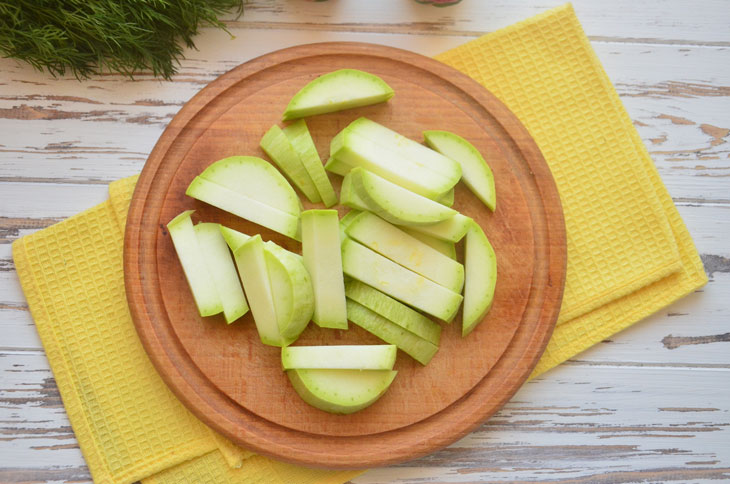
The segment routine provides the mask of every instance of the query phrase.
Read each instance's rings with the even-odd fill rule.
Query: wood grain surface
[[[697,246],[711,280],[706,287],[525,385],[489,422],[443,450],[405,464],[371,470],[352,481],[356,484],[445,482],[714,483],[730,480],[730,366],[728,332],[730,277],[730,199],[727,189],[730,172],[730,29],[730,12],[725,1],[627,1],[577,0],[573,3],[584,29],[630,115]],[[361,41],[391,45],[432,56],[470,39],[561,4],[563,0],[504,2],[465,0],[455,7],[440,9],[410,2],[340,0],[318,3],[295,0],[258,0],[249,2],[243,18],[228,23],[235,40],[216,30],[203,30],[196,40],[199,50],[188,50],[174,82],[160,82],[141,72],[133,83],[115,75],[103,75],[81,83],[70,77],[54,79],[7,58],[0,61],[0,482],[91,482],[17,280],[10,252],[10,242],[105,200],[109,181],[139,172],[162,131],[184,103],[209,82],[236,65],[276,49],[318,41]]]
[[[198,417],[240,444],[280,459],[310,465],[361,468],[402,461],[430,452],[458,438],[493,414],[525,381],[550,336],[560,304],[565,273],[565,232],[558,193],[544,159],[524,128],[502,103],[469,78],[432,59],[394,48],[358,43],[318,43],[277,51],[237,67],[208,86],[184,106],[161,137],[142,171],[130,208],[125,243],[125,279],[131,312],[144,346],[164,380]],[[444,329],[438,355],[425,367],[402,354],[395,367],[400,373],[386,394],[373,406],[351,415],[334,415],[315,409],[299,399],[281,369],[280,350],[260,343],[250,314],[230,327],[219,318],[200,318],[164,225],[183,210],[195,209],[197,218],[220,223],[273,241],[299,253],[297,242],[183,195],[192,179],[215,160],[238,154],[264,156],[258,145],[261,135],[279,121],[289,99],[304,85],[321,74],[344,68],[364,69],[383,78],[397,93],[388,103],[311,118],[309,127],[325,160],[331,138],[353,120],[363,115],[418,140],[423,130],[448,128],[471,140],[490,161],[498,188],[498,210],[493,214],[465,188],[459,187],[454,207],[483,226],[498,255],[498,287],[491,312],[466,340],[460,336],[460,316]],[[344,332],[311,327],[296,342],[303,344],[375,344],[378,340],[356,326]]]

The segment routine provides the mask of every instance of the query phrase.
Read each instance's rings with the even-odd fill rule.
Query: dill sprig
[[[54,76],[65,75],[68,70],[79,80],[106,71],[121,73],[131,78],[135,72],[151,70],[154,76],[169,79],[176,71],[183,54],[183,46],[194,48],[193,38],[198,32],[199,26],[208,25],[227,30],[217,16],[235,8],[241,14],[244,0],[0,0],[0,53],[26,62],[41,71],[45,70]]]

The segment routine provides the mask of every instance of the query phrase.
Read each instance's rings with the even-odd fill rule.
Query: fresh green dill
[[[183,46],[194,48],[193,38],[201,26],[207,25],[225,29],[218,16],[235,8],[241,14],[244,0],[0,0],[0,52],[3,56],[16,58],[26,62],[41,71],[46,70],[54,76],[70,73],[80,79],[106,71],[118,72],[130,77],[135,73],[151,70],[155,76],[170,79],[176,71],[183,54]]]

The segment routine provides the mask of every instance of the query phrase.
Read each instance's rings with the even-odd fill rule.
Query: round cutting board
[[[476,82],[437,61],[399,49],[360,43],[329,43],[300,46],[268,54],[241,65],[214,81],[185,105],[163,133],[142,171],[130,206],[125,239],[125,279],[130,311],[143,344],[163,379],[194,414],[241,446],[280,459],[307,465],[337,468],[363,468],[408,460],[448,445],[484,421],[509,399],[529,375],[547,343],[558,314],[565,275],[565,234],[560,201],[551,175],[534,141],[508,109]],[[302,250],[298,242],[183,195],[187,186],[207,165],[230,155],[253,155],[267,159],[259,147],[260,138],[274,124],[281,123],[281,115],[290,98],[305,84],[320,75],[341,68],[356,68],[379,75],[396,91],[388,103],[307,118],[307,122],[322,160],[327,160],[331,137],[362,115],[419,141],[425,129],[451,130],[472,142],[485,156],[494,173],[497,190],[497,210],[492,214],[462,183],[456,187],[454,208],[476,220],[490,239],[498,258],[498,279],[493,306],[483,322],[466,338],[461,338],[461,316],[443,328],[439,352],[426,367],[399,351],[395,368],[399,374],[385,395],[368,409],[347,416],[329,414],[309,406],[298,397],[281,368],[280,349],[261,344],[250,313],[228,326],[221,316],[199,317],[165,225],[182,210],[195,209],[194,221],[217,222],[249,234],[257,233],[295,252]],[[311,323],[295,344],[378,344],[377,338],[351,323],[349,330],[320,329]],[[342,177],[329,175],[337,192]],[[305,209],[315,207],[300,194]],[[348,209],[337,207],[342,216]]]

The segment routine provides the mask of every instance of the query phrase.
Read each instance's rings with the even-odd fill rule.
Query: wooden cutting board
[[[142,172],[130,208],[125,239],[125,279],[130,309],[144,347],[164,380],[191,411],[209,425],[245,448],[286,461],[319,467],[358,468],[384,465],[414,458],[449,444],[482,423],[509,399],[529,375],[547,343],[558,314],[565,275],[565,233],[560,202],[552,177],[540,152],[526,130],[501,102],[468,77],[434,60],[399,49],[360,43],[329,43],[300,46],[268,54],[241,65],[210,84],[183,107],[160,138]],[[254,155],[266,159],[258,143],[270,126],[279,122],[288,100],[304,85],[321,74],[342,68],[362,69],[382,77],[397,93],[388,103],[308,118],[307,122],[322,159],[327,160],[331,138],[353,120],[363,115],[419,141],[425,129],[441,129],[456,132],[473,143],[485,156],[494,172],[497,190],[497,212],[491,213],[462,183],[457,186],[454,208],[475,219],[483,227],[497,254],[499,276],[492,310],[469,337],[461,338],[461,315],[451,324],[444,324],[439,354],[425,367],[399,351],[395,368],[399,373],[388,392],[370,408],[348,416],[332,415],[309,406],[298,397],[281,368],[280,349],[261,344],[250,314],[228,326],[221,316],[202,318],[198,315],[165,225],[182,210],[195,209],[194,221],[215,222],[274,241],[295,252],[301,251],[300,243],[183,195],[190,181],[211,163],[231,155]],[[374,344],[380,340],[351,323],[349,331],[322,329],[311,324],[295,344]],[[329,176],[339,192],[340,176]],[[315,207],[301,196],[305,208]]]

